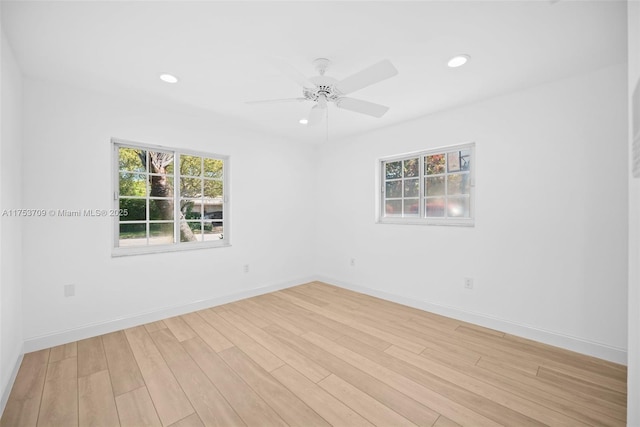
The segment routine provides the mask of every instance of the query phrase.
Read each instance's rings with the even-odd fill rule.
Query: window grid
[[[113,139],[116,175],[114,200],[121,216],[115,218],[114,256],[139,253],[171,251],[197,247],[228,246],[228,198],[225,191],[228,187],[227,180],[228,157],[204,153],[192,153]],[[183,201],[189,202],[197,208],[186,212]],[[190,180],[187,186],[183,185],[184,179]]]
[[[381,181],[381,197],[379,221],[384,222],[465,225],[473,225],[473,160],[475,144],[471,143],[431,150],[384,159],[380,161]],[[408,163],[414,166],[407,167]]]

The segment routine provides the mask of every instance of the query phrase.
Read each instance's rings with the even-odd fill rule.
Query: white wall
[[[441,113],[321,147],[319,153],[317,204],[319,224],[316,271],[327,280],[536,339],[625,363],[627,332],[627,214],[626,77],[624,64]],[[453,144],[476,141],[476,226],[472,228],[375,224],[376,158]],[[476,286],[472,291],[463,289],[463,277],[473,277]],[[356,258],[355,268],[349,265],[350,258]]]
[[[27,351],[67,340],[124,327],[135,321],[146,321],[177,312],[182,312],[189,303],[222,301],[229,296],[239,297],[275,287],[301,283],[312,275],[310,243],[311,229],[312,178],[307,172],[313,161],[311,147],[300,144],[285,142],[230,126],[225,119],[199,112],[148,105],[27,78],[24,84],[24,206],[31,208],[58,209],[105,209],[111,207],[111,137],[227,155],[231,155],[231,247],[116,258],[111,257],[113,222],[106,218],[50,217],[27,220],[24,229],[24,326]],[[76,296],[65,298],[62,291],[65,284],[76,284]],[[250,273],[241,271],[244,264],[250,264]]]
[[[628,409],[627,420],[629,426],[640,426],[640,179],[629,174],[629,250],[628,337]],[[629,36],[628,40],[629,84],[629,99],[631,100],[634,89],[640,90],[640,2],[634,1],[628,1],[628,26]],[[629,111],[638,119],[640,115],[640,110],[633,111],[630,107]],[[632,138],[633,116],[630,116],[630,136]],[[630,144],[630,152],[629,159],[633,158]]]
[[[0,414],[3,410],[22,352],[23,337],[22,330],[22,230],[23,220],[19,218],[2,216],[0,220]],[[0,145],[0,213],[6,209],[16,209],[22,207],[21,154],[22,125],[21,121],[22,101],[22,78],[11,49],[3,33],[1,33],[1,60],[0,113],[1,128]]]

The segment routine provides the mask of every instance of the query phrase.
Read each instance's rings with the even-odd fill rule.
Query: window
[[[381,188],[381,197],[379,221],[390,223],[440,224],[447,225],[473,225],[473,159],[475,146],[473,143],[432,150],[384,159],[380,160]]]
[[[228,197],[228,157],[210,154],[189,152],[162,147],[157,147],[117,140],[113,140],[115,162],[115,210],[114,255],[146,253],[229,245]]]

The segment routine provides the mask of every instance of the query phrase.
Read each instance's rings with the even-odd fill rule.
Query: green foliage
[[[392,179],[401,178],[402,176],[402,162],[400,161],[396,161],[394,162],[387,162],[385,165],[386,179]]]
[[[445,154],[434,154],[436,155],[426,156],[425,163],[426,175],[440,174],[445,172]]]

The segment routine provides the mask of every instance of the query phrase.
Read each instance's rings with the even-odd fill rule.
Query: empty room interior
[[[35,426],[514,426],[537,425],[640,426],[640,1],[304,1],[0,1],[1,48],[0,127],[0,426]]]

